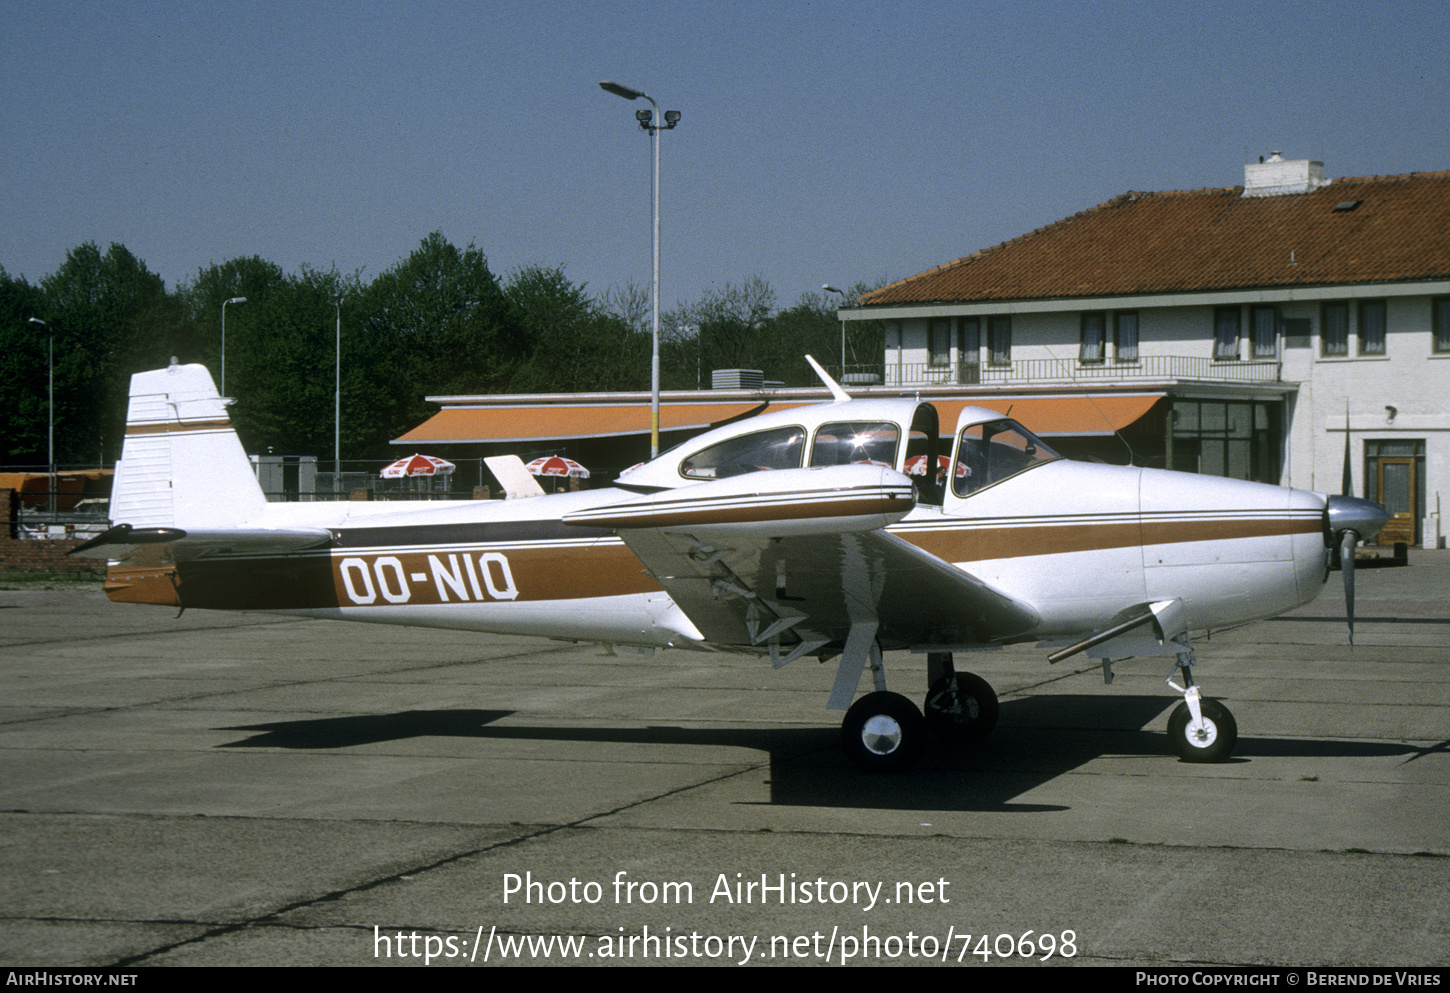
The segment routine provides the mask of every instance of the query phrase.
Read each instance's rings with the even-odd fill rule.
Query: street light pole
[[[226,305],[231,304],[244,304],[248,302],[245,297],[237,296],[223,302],[222,306],[221,327],[221,362],[220,375],[221,381],[220,390],[221,396],[226,397],[225,378],[225,321]]]
[[[845,321],[843,317],[841,320],[841,361],[840,376],[844,381],[846,364],[846,346]],[[841,295],[843,305],[848,301],[845,292],[828,284],[821,284],[824,291],[836,293]]]
[[[335,371],[335,439],[333,489],[334,496],[338,495],[340,487],[340,328],[340,305],[343,295],[339,294],[335,297],[336,313],[336,326],[335,349],[336,362]]]
[[[677,110],[664,112],[662,124],[652,124],[651,120],[660,118],[659,107],[655,100],[643,92],[609,81],[603,81],[599,85],[605,91],[629,100],[643,98],[651,104],[653,111],[636,111],[636,118],[642,129],[650,133],[653,145],[652,192],[653,263],[652,268],[652,351],[651,374],[651,459],[657,457],[659,450],[659,269],[660,245],[659,181],[660,161],[660,131],[675,128],[681,116]]]
[[[48,337],[48,405],[49,409],[48,420],[48,470],[49,484],[48,509],[50,517],[54,518],[56,478],[54,452],[54,400],[53,377],[53,330],[48,323],[32,316],[28,321],[45,327]]]

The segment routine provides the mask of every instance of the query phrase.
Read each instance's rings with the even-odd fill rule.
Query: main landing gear
[[[984,738],[995,726],[998,713],[998,699],[989,684],[976,674],[955,672],[951,653],[928,654],[928,691],[921,711],[907,697],[881,689],[884,679],[877,679],[878,689],[856,701],[848,710],[842,725],[843,744],[851,761],[863,770],[879,772],[905,771],[916,763],[926,746],[928,733],[946,743],[972,742]]]

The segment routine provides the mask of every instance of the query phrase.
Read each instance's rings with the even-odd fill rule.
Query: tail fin
[[[111,521],[136,527],[230,528],[259,518],[267,502],[208,371],[202,365],[172,365],[165,369],[132,375],[125,437],[121,462],[117,465],[111,504]]]

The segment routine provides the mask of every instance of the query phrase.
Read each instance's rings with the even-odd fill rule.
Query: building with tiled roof
[[[843,319],[885,320],[888,330],[884,365],[843,372],[892,388],[970,395],[1130,395],[1160,399],[1136,422],[1081,454],[1154,465],[1340,492],[1348,424],[1354,492],[1380,501],[1397,515],[1383,539],[1441,543],[1438,494],[1450,481],[1450,172],[1329,180],[1321,163],[1275,156],[1246,167],[1243,187],[1157,193],[1130,192],[1035,231],[881,288],[841,312]]]

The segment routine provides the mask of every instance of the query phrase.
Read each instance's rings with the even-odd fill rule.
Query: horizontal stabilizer
[[[333,536],[330,531],[320,528],[206,530],[165,527],[134,528],[127,524],[118,524],[73,550],[69,554],[125,562],[183,562],[207,556],[237,554],[284,554],[330,545]]]
[[[485,463],[504,489],[507,500],[546,495],[537,481],[527,470],[522,460],[516,455],[485,457]]]

